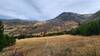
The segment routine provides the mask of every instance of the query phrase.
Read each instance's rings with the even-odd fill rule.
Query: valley
[[[0,0],[0,56],[100,56],[100,5],[100,0]]]
[[[65,12],[57,16],[56,18],[45,21],[29,21],[17,19],[11,20],[2,20],[3,22],[4,28],[4,33],[14,37],[16,41],[13,45],[5,48],[0,52],[0,56],[100,56],[100,26],[99,22],[100,23],[99,17],[100,15],[100,11],[99,11],[95,13],[90,15],[91,14],[87,14],[83,15],[75,13],[69,12]],[[3,28],[3,27],[1,27],[1,31]],[[89,19],[92,18],[94,19]],[[3,35],[6,36],[8,35]],[[0,25],[2,26],[2,24]]]

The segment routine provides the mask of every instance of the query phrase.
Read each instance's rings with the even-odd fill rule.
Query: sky
[[[63,12],[73,12],[83,14],[88,14],[93,13],[99,10],[100,10],[100,0],[0,0],[0,15],[9,17],[14,18],[26,19],[31,20],[45,20],[52,19],[57,16]]]

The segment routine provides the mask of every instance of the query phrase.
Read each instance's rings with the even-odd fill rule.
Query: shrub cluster
[[[91,35],[99,35],[100,33],[100,19],[92,21],[91,21],[87,23],[85,23],[81,25],[77,28],[70,31],[71,34],[78,35],[90,36]]]

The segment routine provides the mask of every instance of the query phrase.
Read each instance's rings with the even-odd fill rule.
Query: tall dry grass
[[[63,35],[59,36],[45,37],[37,38],[33,38],[25,39],[17,40],[16,45],[10,47],[5,49],[0,55],[3,56],[100,56],[100,36],[89,36],[87,37],[83,36],[85,37],[81,36],[76,36],[66,35]]]

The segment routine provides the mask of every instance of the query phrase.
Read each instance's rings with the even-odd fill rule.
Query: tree
[[[5,44],[2,43],[5,42],[3,33],[4,31],[3,25],[1,21],[0,22],[0,52],[2,50]]]
[[[4,34],[4,27],[1,21],[0,22],[0,51],[2,51],[2,49],[8,46],[13,45],[16,41],[17,40],[13,37],[6,34]]]
[[[4,30],[2,22],[0,20],[0,38],[4,36],[3,35]]]

